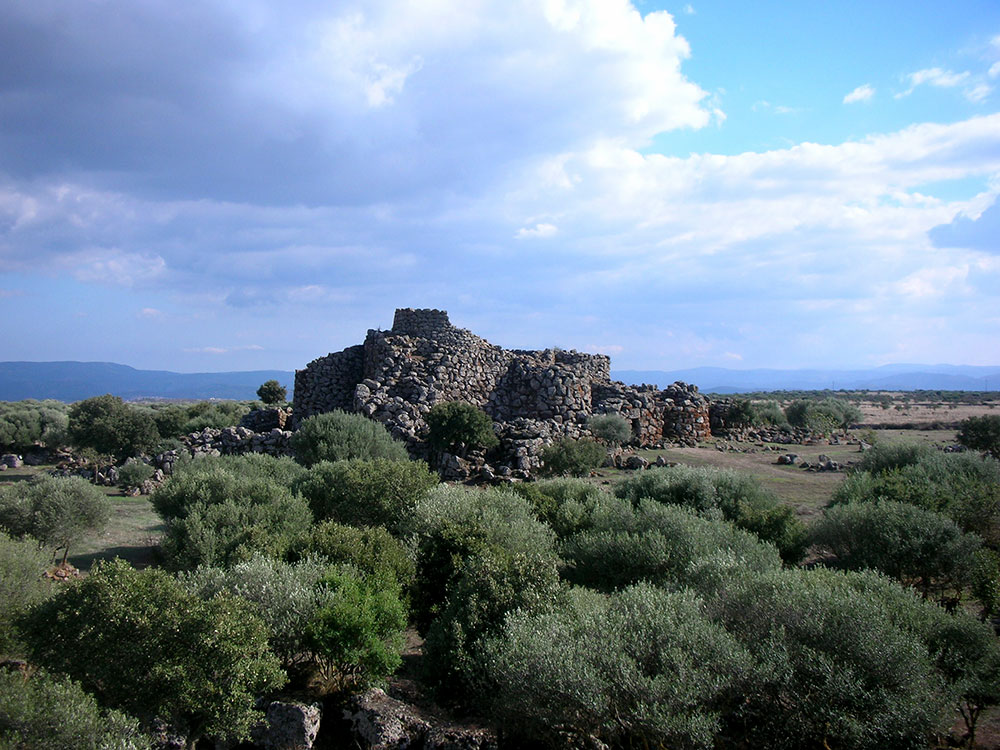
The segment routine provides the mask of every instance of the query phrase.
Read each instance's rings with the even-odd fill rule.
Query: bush
[[[961,591],[971,584],[976,555],[983,542],[978,536],[963,533],[953,521],[941,514],[904,503],[886,502],[839,505],[828,509],[812,530],[813,542],[833,553],[835,566],[849,570],[876,570],[919,590],[925,598],[933,593],[940,595],[949,590]]]
[[[424,462],[381,459],[351,459],[332,463],[324,461],[317,463],[296,483],[295,488],[308,502],[317,520],[330,519],[353,525],[383,526],[394,530],[411,514],[414,506],[427,491],[438,484],[439,478]]]
[[[148,412],[130,407],[119,398],[108,394],[75,403],[70,407],[68,417],[68,435],[73,444],[81,448],[93,450],[100,454],[113,456],[119,459],[151,452],[155,449],[160,437],[153,419]]]
[[[257,556],[228,569],[204,566],[182,575],[180,579],[187,590],[207,600],[222,592],[227,592],[252,602],[258,606],[258,613],[268,627],[270,647],[287,670],[311,661],[305,633],[307,626],[321,607],[333,602],[332,592],[323,582],[329,567],[327,561],[308,559],[293,564]]]
[[[493,430],[493,423],[489,416],[479,408],[464,402],[441,402],[433,406],[425,417],[429,430],[427,439],[429,444],[437,450],[464,455],[469,448],[479,447],[489,449],[498,445],[499,441]]]
[[[106,495],[93,485],[80,477],[58,478],[39,474],[30,481],[0,487],[0,526],[16,537],[30,536],[49,547],[64,550],[64,562],[73,545],[86,533],[101,530],[110,518],[111,504]]]
[[[257,697],[283,685],[285,677],[275,656],[268,650],[268,630],[249,603],[237,597],[217,596],[205,601],[190,593],[164,571],[150,568],[138,572],[121,560],[97,565],[91,574],[35,608],[24,620],[24,632],[34,662],[48,669],[66,673],[107,706],[128,712],[146,721],[160,716],[186,733],[191,747],[204,734],[245,739],[253,722],[262,715],[253,708]]]
[[[956,441],[968,448],[988,453],[995,459],[1000,459],[1000,416],[996,415],[972,416],[960,422]]]
[[[50,582],[42,577],[49,565],[50,556],[40,549],[35,541],[30,539],[16,540],[0,531],[0,659],[5,656],[21,656],[24,648],[15,626],[18,617],[51,594]]]
[[[632,436],[631,424],[619,414],[592,415],[588,423],[588,427],[596,438],[612,445],[618,445],[629,440]]]
[[[36,444],[43,444],[51,448],[63,445],[67,438],[66,432],[68,421],[66,405],[60,402],[48,400],[44,401],[27,400],[18,402],[0,402],[0,446],[8,450],[19,451],[28,450]]]
[[[322,582],[331,590],[332,600],[318,609],[307,626],[305,636],[309,649],[323,661],[325,679],[340,690],[360,688],[384,679],[393,673],[401,663],[401,653],[404,642],[403,634],[407,623],[407,611],[396,583],[366,578],[348,568],[328,573]]]
[[[567,475],[579,477],[588,475],[592,470],[601,466],[607,456],[607,451],[602,445],[592,440],[583,439],[579,440],[564,438],[544,448],[541,453],[542,471],[547,475],[554,476]]]
[[[541,613],[521,610],[512,613],[501,633],[489,641],[481,661],[489,678],[491,714],[511,736],[558,746],[574,740],[581,745],[595,738],[614,747],[712,748],[721,727],[720,715],[734,700],[750,666],[749,655],[726,631],[706,618],[702,602],[688,592],[670,593],[642,583],[606,598],[579,592],[560,609]]]
[[[807,532],[791,508],[781,503],[778,498],[764,488],[751,476],[725,470],[677,466],[670,468],[656,468],[630,476],[615,486],[615,494],[636,504],[641,498],[648,498],[660,503],[682,505],[710,517],[720,514],[722,518],[776,546],[786,562],[795,563],[803,557],[807,543]]]
[[[608,495],[604,490],[584,480],[565,478],[513,484],[511,489],[529,501],[533,507],[535,515],[553,529],[558,537],[563,538],[586,528],[597,505],[608,500]]]
[[[12,671],[0,671],[0,747],[16,750],[65,750],[69,748],[91,748],[95,750],[144,750],[150,747],[151,739],[141,732],[136,720],[118,711],[101,711],[92,695],[85,692],[80,685],[65,678],[39,671],[28,677]]]
[[[818,569],[808,571],[787,569],[737,577],[728,582],[710,606],[710,612],[753,656],[758,665],[739,703],[723,718],[730,744],[771,748],[836,747],[866,749],[925,748],[931,732],[942,727],[951,696],[924,639],[910,627],[938,614],[948,617],[941,609],[904,595],[898,588],[892,593],[873,574],[844,574]]]
[[[417,505],[404,531],[411,540],[417,563],[417,582],[413,593],[414,619],[419,629],[424,633],[444,602],[448,588],[464,560],[488,549],[503,550],[511,554],[523,554],[555,559],[554,536],[550,528],[535,518],[527,501],[511,492],[497,489],[477,490],[456,486],[440,485],[429,492]]]
[[[327,521],[313,527],[299,543],[294,552],[295,557],[320,557],[334,564],[349,565],[367,576],[380,580],[396,582],[406,591],[415,581],[415,564],[408,549],[383,527],[373,527],[359,528],[340,524],[333,521]]]
[[[243,416],[250,412],[253,405],[260,405],[256,401],[220,401],[214,400],[197,402],[185,405],[179,404],[155,405],[146,408],[153,418],[159,433],[164,438],[179,438],[194,432],[200,432],[206,428],[221,429],[238,425]]]
[[[264,404],[271,405],[286,402],[287,390],[276,380],[272,379],[263,383],[256,392],[258,397]]]
[[[409,457],[403,444],[394,440],[384,426],[361,415],[346,413],[340,410],[312,416],[304,420],[292,437],[292,448],[296,459],[307,467],[322,461],[333,461],[353,459],[375,459],[379,458],[398,461],[408,461]]]
[[[562,557],[568,563],[564,574],[571,582],[604,591],[611,591],[645,581],[663,586],[700,588],[708,593],[731,576],[751,571],[765,571],[781,567],[780,558],[773,547],[723,521],[706,519],[685,508],[658,504],[650,500],[642,500],[636,509],[628,501],[616,500],[598,507],[592,517],[588,528],[566,539],[561,546]]]
[[[427,633],[424,664],[425,678],[441,695],[469,698],[470,694],[482,689],[484,676],[478,652],[484,640],[498,632],[507,614],[513,611],[536,613],[550,609],[560,591],[557,560],[553,555],[512,553],[502,549],[488,547],[465,559],[459,566],[447,589],[446,601]]]
[[[845,400],[833,398],[826,398],[821,400],[813,399],[804,399],[796,400],[786,408],[785,415],[789,424],[793,426],[817,432],[829,432],[837,428],[846,429],[852,425],[861,421],[862,417],[860,410]]]
[[[127,488],[139,487],[144,482],[152,478],[155,471],[151,465],[138,461],[128,461],[118,469],[118,483],[120,487]]]

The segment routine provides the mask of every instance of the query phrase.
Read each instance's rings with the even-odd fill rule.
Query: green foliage
[[[407,611],[396,583],[364,577],[348,568],[329,572],[322,583],[332,592],[332,600],[317,610],[305,630],[305,637],[309,647],[324,663],[327,679],[333,681],[339,689],[358,688],[382,680],[392,674],[401,663],[401,653],[404,641],[403,634],[407,621]]]
[[[266,624],[269,632],[269,645],[287,670],[312,660],[305,633],[308,625],[321,607],[328,605],[333,601],[333,593],[323,582],[329,567],[328,562],[309,558],[293,564],[258,556],[227,569],[203,566],[181,575],[180,580],[188,590],[207,600],[222,592],[238,596],[257,605],[257,612]]]
[[[175,569],[192,569],[200,565],[228,566],[249,559],[257,553],[276,558],[284,557],[295,541],[306,533],[312,521],[312,516],[305,501],[287,487],[300,470],[286,460],[249,456],[226,460],[199,460],[179,466],[172,477],[154,493],[151,499],[154,507],[168,524],[162,547],[169,563]]]
[[[434,405],[425,416],[429,429],[427,440],[430,445],[437,450],[463,455],[470,448],[479,447],[489,449],[498,445],[499,441],[494,432],[492,421],[488,415],[480,409],[466,402],[441,402]]]
[[[709,606],[713,616],[750,651],[758,665],[739,702],[724,718],[730,742],[746,746],[776,748],[833,747],[881,750],[888,748],[926,748],[930,732],[940,728],[953,694],[937,669],[927,643],[910,627],[946,613],[901,592],[887,593],[884,584],[871,574],[841,574],[834,571],[786,569],[733,578]]]
[[[397,529],[401,522],[410,515],[417,501],[431,488],[438,484],[438,476],[422,461],[378,459],[356,459],[333,462],[323,461],[316,464],[296,483],[295,488],[308,502],[317,520],[331,519],[354,525],[384,526],[391,529]]]
[[[749,655],[725,630],[707,619],[702,602],[689,592],[670,593],[643,583],[607,597],[576,593],[562,608],[543,612],[520,610],[510,615],[501,634],[490,640],[480,660],[489,676],[490,710],[496,721],[514,738],[541,740],[548,746],[562,746],[568,739],[581,745],[592,736],[613,747],[712,748],[721,727],[721,714],[732,702],[750,667]]]
[[[550,609],[560,591],[557,560],[553,555],[516,553],[494,547],[486,547],[479,552],[461,561],[447,588],[447,596],[440,613],[434,620],[427,634],[424,665],[426,678],[441,694],[460,697],[482,686],[484,676],[478,652],[484,639],[498,632],[507,614],[515,610],[533,613]]]
[[[930,446],[924,444],[903,442],[905,443],[878,443],[864,453],[857,467],[858,471],[874,474],[886,473],[893,470],[899,470],[909,466],[919,465],[934,458],[937,452]]]
[[[837,505],[827,509],[823,517],[812,529],[813,542],[835,554],[835,566],[850,570],[872,569],[883,573],[905,584],[914,586],[925,596],[963,589],[971,583],[976,554],[983,542],[975,535],[963,533],[956,524],[944,515],[905,503],[884,501],[876,503],[861,503]]]
[[[678,466],[650,469],[627,478],[615,486],[616,496],[630,500],[634,504],[644,497],[660,503],[682,505],[710,517],[718,516],[776,546],[786,562],[795,563],[803,557],[807,542],[807,532],[790,507],[781,503],[775,495],[762,487],[753,476],[724,470]]]
[[[995,459],[1000,459],[1000,415],[971,416],[959,424],[957,440],[960,444],[968,448],[988,453]]]
[[[0,446],[6,450],[21,451],[29,449],[36,444],[43,444],[49,447],[56,447],[65,444],[68,421],[66,405],[60,402],[49,400],[42,401],[27,400],[16,402],[0,402]]]
[[[971,569],[971,589],[972,593],[982,606],[984,618],[996,614],[1000,606],[1000,556],[992,549],[981,548],[975,554]]]
[[[403,444],[394,440],[383,425],[361,415],[336,410],[312,416],[302,422],[292,438],[292,447],[296,460],[308,467],[322,461],[334,461],[354,459],[375,459],[379,458],[398,461],[408,461],[409,457]]]
[[[79,477],[60,478],[39,474],[30,481],[0,486],[0,526],[16,537],[30,536],[52,549],[64,549],[64,560],[72,545],[85,533],[103,528],[111,515],[111,505],[106,495],[93,485]]]
[[[42,577],[50,562],[50,556],[42,550],[34,540],[29,539],[17,540],[0,531],[0,657],[22,655],[23,647],[15,625],[19,616],[44,599],[51,593],[50,582]]]
[[[780,567],[781,562],[776,550],[750,534],[720,520],[709,520],[686,508],[662,504],[646,499],[634,507],[627,501],[613,500],[597,507],[584,530],[566,539],[561,546],[562,557],[568,564],[564,574],[571,582],[605,591],[612,591],[643,581],[665,586],[694,586],[710,591],[730,576],[749,571],[766,571]]]
[[[91,449],[100,454],[123,458],[152,452],[156,447],[160,437],[154,420],[147,411],[133,408],[123,402],[120,398],[108,394],[75,403],[70,407],[68,417],[68,436],[72,443],[80,448]]]
[[[408,549],[383,527],[358,527],[343,525],[333,521],[326,521],[313,527],[299,543],[294,551],[296,557],[321,557],[334,564],[349,565],[367,576],[380,580],[397,582],[406,591],[415,581],[415,564]]]
[[[263,383],[256,392],[258,397],[264,404],[273,405],[285,402],[287,395],[287,391],[277,380],[271,379]]]
[[[633,436],[630,423],[619,414],[603,414],[590,417],[588,427],[596,438],[612,445],[618,445],[627,441]]]
[[[563,538],[586,527],[596,506],[608,498],[607,492],[595,485],[582,479],[562,478],[526,483],[518,483],[511,486],[512,490],[528,500],[533,506],[535,515],[553,529],[558,537]]]
[[[159,569],[134,570],[121,560],[97,566],[90,575],[35,608],[24,621],[24,633],[34,662],[54,671],[66,673],[99,699],[103,705],[124,710],[146,721],[158,715],[187,732],[190,744],[204,734],[244,739],[260,713],[254,709],[255,698],[283,685],[285,677],[267,644],[268,631],[251,604],[239,598],[221,595],[205,601],[186,591],[178,581]]]
[[[155,472],[153,466],[139,461],[132,460],[127,462],[118,469],[118,485],[124,488],[138,487],[151,478]]]
[[[160,435],[165,438],[178,438],[194,432],[200,432],[206,428],[221,429],[237,425],[243,416],[250,412],[251,408],[256,402],[240,401],[213,401],[196,402],[191,404],[178,404],[156,405],[148,408],[152,415]]]
[[[601,466],[607,455],[605,447],[595,441],[586,439],[576,440],[565,438],[553,443],[542,449],[540,456],[543,465],[542,469],[545,474],[552,476],[559,476],[566,475],[580,477],[588,475],[592,470]]]
[[[417,582],[413,592],[414,618],[418,627],[424,633],[445,601],[447,589],[465,559],[489,549],[502,550],[511,553],[555,559],[553,531],[535,517],[527,500],[508,491],[493,488],[481,490],[449,485],[440,485],[428,493],[417,505],[404,531],[411,540],[417,563]]]
[[[80,685],[65,678],[39,671],[28,677],[14,672],[0,671],[0,746],[6,750],[65,750],[69,748],[93,750],[144,750],[150,746],[150,739],[141,732],[136,720],[118,711],[101,712],[93,696],[81,689]]]
[[[829,432],[837,428],[845,429],[862,420],[861,411],[855,406],[844,399],[836,398],[827,398],[822,400],[808,399],[796,400],[786,408],[785,415],[790,425],[810,430],[816,432]]]

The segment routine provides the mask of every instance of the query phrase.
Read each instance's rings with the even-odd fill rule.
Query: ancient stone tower
[[[337,409],[362,413],[379,421],[418,454],[426,426],[422,416],[437,402],[465,401],[483,409],[494,421],[496,430],[513,464],[530,464],[539,447],[552,439],[585,435],[591,414],[619,413],[631,422],[634,441],[640,445],[655,445],[667,440],[696,440],[709,434],[708,402],[695,387],[677,383],[661,391],[652,386],[633,387],[609,380],[610,361],[607,356],[552,349],[537,351],[505,350],[451,324],[445,311],[430,309],[397,309],[391,331],[369,330],[364,343],[312,361],[295,375],[293,424],[311,415]]]

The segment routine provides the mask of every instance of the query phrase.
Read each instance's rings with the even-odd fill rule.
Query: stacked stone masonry
[[[708,400],[692,386],[678,382],[661,391],[654,386],[629,386],[610,380],[610,361],[607,356],[560,350],[506,350],[451,324],[445,311],[398,309],[391,330],[369,330],[364,343],[315,360],[296,373],[293,426],[312,415],[338,409],[360,413],[380,421],[416,455],[422,454],[426,426],[424,415],[438,402],[465,401],[483,409],[492,419],[510,465],[527,470],[537,463],[537,453],[544,445],[558,438],[588,436],[587,422],[593,414],[618,413],[631,422],[634,445],[651,446],[673,441],[693,442],[709,435]]]

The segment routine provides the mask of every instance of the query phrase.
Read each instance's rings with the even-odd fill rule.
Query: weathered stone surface
[[[4,465],[7,468],[19,468],[23,466],[22,458],[18,455],[12,454],[5,454],[0,457],[0,464]]]
[[[632,445],[651,446],[674,441],[692,445],[710,434],[708,400],[693,386],[677,382],[661,391],[653,386],[628,386],[610,380],[610,360],[606,356],[554,349],[537,351],[501,349],[463,329],[452,326],[445,311],[399,309],[390,331],[370,330],[363,344],[315,360],[296,373],[293,424],[297,425],[307,417],[337,408],[362,414],[379,421],[416,456],[427,456],[425,415],[436,402],[465,401],[486,411],[502,444],[488,456],[463,456],[470,466],[457,466],[449,457],[441,467],[457,479],[481,473],[487,459],[491,465],[528,473],[539,467],[538,455],[544,446],[558,439],[590,436],[587,422],[593,414],[618,413],[632,424]]]
[[[265,721],[252,730],[253,742],[264,750],[311,750],[320,727],[321,713],[319,704],[294,702],[272,701],[265,710]]]
[[[354,735],[370,750],[403,750],[420,747],[431,725],[416,713],[411,706],[389,697],[381,689],[373,688],[352,698],[344,711],[344,719],[351,723]]]

